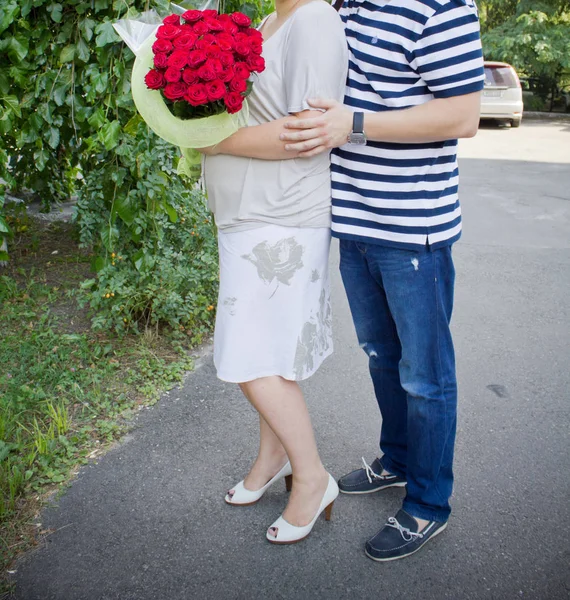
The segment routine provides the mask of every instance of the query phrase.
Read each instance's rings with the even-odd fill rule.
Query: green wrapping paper
[[[236,114],[223,113],[206,118],[183,120],[173,115],[167,106],[159,90],[150,90],[145,83],[145,76],[153,66],[153,55],[152,46],[156,40],[156,35],[152,34],[142,44],[135,60],[132,73],[131,87],[133,99],[138,112],[153,132],[163,139],[181,148],[182,152],[182,157],[179,164],[179,172],[184,174],[194,179],[200,168],[200,154],[194,149],[212,146],[222,141],[237,131],[240,127],[247,126],[249,114],[246,101],[242,110]]]

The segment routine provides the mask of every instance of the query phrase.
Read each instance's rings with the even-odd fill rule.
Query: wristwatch
[[[350,144],[361,145],[366,145],[367,141],[366,136],[364,132],[364,112],[353,112],[353,123],[352,130],[348,136],[348,141]]]

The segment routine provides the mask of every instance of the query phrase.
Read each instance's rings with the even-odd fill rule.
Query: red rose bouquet
[[[261,55],[262,49],[262,37],[259,31],[251,27],[251,19],[243,13],[220,14],[215,10],[189,10],[180,15],[171,15],[165,18],[156,32],[156,41],[152,44],[153,66],[145,76],[146,87],[153,90],[159,90],[173,116],[186,120],[212,116],[226,112],[232,114],[241,111],[245,98],[251,90],[252,83],[249,79],[252,73],[261,73],[265,67],[265,62]]]
[[[172,14],[161,20],[155,11],[147,11],[138,18],[119,21],[113,25],[136,56],[131,79],[131,92],[138,111],[149,127],[160,137],[181,148],[183,157],[179,164],[179,171],[194,176],[201,156],[193,149],[214,145],[233,134],[240,127],[247,125],[248,117],[246,97],[252,89],[252,76],[265,70],[265,62],[262,56],[262,36],[251,24],[250,18],[241,12],[227,14],[212,10],[180,10],[180,14]]]

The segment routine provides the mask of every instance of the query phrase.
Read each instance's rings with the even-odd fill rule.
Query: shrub
[[[543,99],[531,93],[523,93],[524,111],[541,111],[545,110],[545,103]]]

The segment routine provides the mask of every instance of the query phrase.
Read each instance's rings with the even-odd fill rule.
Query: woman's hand
[[[281,140],[287,142],[285,149],[294,152],[299,152],[298,157],[311,157],[347,143],[348,136],[352,130],[353,112],[337,101],[325,99],[308,100],[313,108],[326,110],[322,114],[315,117],[289,121],[284,125],[287,129],[294,130],[280,135]]]

